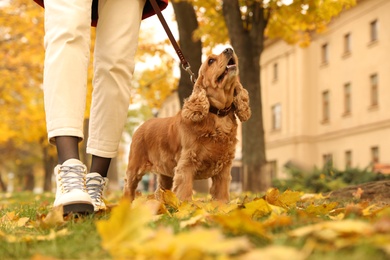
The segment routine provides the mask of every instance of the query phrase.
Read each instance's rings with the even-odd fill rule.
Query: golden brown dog
[[[236,115],[242,121],[248,120],[251,115],[248,92],[243,88],[238,79],[238,65],[237,57],[232,49],[228,48],[219,55],[210,55],[202,65],[191,96],[185,100],[182,110],[172,117],[164,118],[157,118],[146,121],[134,134],[130,149],[129,162],[125,178],[124,195],[134,200],[136,187],[144,174],[149,172],[158,174],[158,189],[172,189],[178,198],[182,200],[191,200],[192,196],[193,180],[211,178],[212,182],[210,193],[215,200],[229,201],[229,187],[231,179],[230,171],[235,154],[237,128]]]

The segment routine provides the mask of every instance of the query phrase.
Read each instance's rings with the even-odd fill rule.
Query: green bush
[[[317,193],[322,192],[327,192],[349,186],[373,181],[384,180],[390,180],[390,175],[386,175],[373,172],[367,167],[363,169],[355,168],[350,168],[342,171],[335,168],[329,163],[321,169],[315,168],[309,173],[295,167],[285,167],[288,177],[285,179],[274,179],[272,183],[273,186],[281,190],[286,190],[286,189]]]

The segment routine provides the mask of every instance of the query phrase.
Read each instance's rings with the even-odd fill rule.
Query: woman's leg
[[[99,0],[98,10],[99,12],[99,18],[96,30],[96,38],[94,56],[94,77],[89,132],[89,137],[87,145],[87,152],[92,154],[92,159],[91,172],[87,176],[87,190],[91,197],[95,207],[95,211],[106,208],[102,196],[104,188],[107,184],[108,179],[106,178],[111,159],[117,155],[118,146],[121,139],[124,126],[126,121],[130,97],[130,84],[134,69],[134,59],[138,43],[139,29],[145,0]]]
[[[51,0],[45,2],[45,37],[44,41],[45,47],[44,82],[44,96],[48,135],[51,143],[55,143],[56,136],[74,136],[79,138],[83,138],[83,125],[86,96],[87,72],[89,62],[90,42],[91,6],[92,0]]]
[[[86,168],[79,160],[78,143],[83,137],[83,124],[86,94],[87,72],[89,57],[91,13],[92,0],[51,0],[45,2],[45,38],[44,91],[45,106],[48,136],[51,143],[56,144],[58,155],[59,165],[54,169],[57,185],[57,191],[54,206],[63,205],[64,213],[75,212],[93,212],[92,202],[86,190],[85,182]]]
[[[89,138],[87,148],[87,152],[95,156],[95,162],[99,161],[98,157],[105,158],[112,158],[116,156],[119,144],[127,116],[130,97],[130,84],[134,69],[134,59],[138,43],[139,29],[145,0],[99,0],[99,19],[96,30],[96,37],[94,59],[94,75],[92,100],[89,131]],[[103,168],[101,174],[105,174]]]

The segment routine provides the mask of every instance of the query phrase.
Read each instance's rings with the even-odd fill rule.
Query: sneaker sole
[[[66,215],[70,213],[71,213],[90,214],[94,212],[94,207],[92,204],[81,203],[77,203],[73,204],[63,205],[63,211],[64,215]]]

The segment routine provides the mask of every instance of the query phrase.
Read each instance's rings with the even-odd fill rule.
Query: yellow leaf
[[[364,190],[359,187],[358,188],[355,193],[354,191],[352,194],[354,198],[359,199],[360,199],[364,192]]]
[[[306,258],[304,253],[303,253],[296,249],[291,247],[274,245],[273,246],[269,246],[261,249],[256,249],[249,252],[243,255],[238,258],[240,260],[260,260],[258,259],[265,260],[302,260]]]
[[[288,226],[292,224],[292,219],[290,216],[282,215],[272,214],[267,220],[263,222],[263,224],[265,227],[269,227],[273,228],[278,227]]]
[[[47,256],[40,254],[35,254],[29,259],[32,260],[57,260],[57,258],[49,256]]]
[[[366,235],[371,234],[373,230],[371,226],[367,223],[362,221],[354,220],[342,220],[340,221],[328,221],[302,227],[294,230],[289,233],[290,236],[301,237],[311,235],[330,241],[338,237],[345,237],[355,235]]]
[[[252,246],[245,237],[231,238],[225,238],[219,229],[211,229],[198,228],[189,232],[185,232],[174,235],[169,229],[161,229],[157,231],[154,237],[145,243],[143,247],[139,248],[138,255],[140,259],[170,259],[174,260],[179,259],[215,259],[209,257],[216,254],[220,257],[235,253],[242,250],[247,250]]]
[[[6,226],[15,228],[17,227],[21,227],[25,226],[28,221],[31,220],[27,217],[25,217],[19,218],[19,217],[13,210],[12,212],[8,212],[0,218],[0,225],[2,226]]]
[[[313,200],[321,200],[328,199],[330,196],[330,192],[329,194],[325,196],[321,193],[317,194],[310,194],[306,193],[302,195],[301,198],[302,201]]]
[[[200,214],[198,215],[193,217],[185,221],[181,221],[180,224],[180,228],[184,228],[189,226],[193,226],[201,222],[205,222],[204,221],[207,215],[205,214]]]
[[[153,234],[152,230],[145,225],[152,220],[154,214],[158,209],[156,204],[152,205],[141,205],[131,208],[131,203],[127,198],[120,201],[119,205],[112,210],[110,219],[97,221],[96,226],[99,233],[102,239],[102,247],[110,252],[112,256],[121,256],[125,255],[130,256],[137,248],[142,247],[143,243]]]
[[[331,202],[329,203],[324,203],[320,205],[318,205],[310,204],[307,208],[306,206],[305,212],[311,215],[320,216],[329,214],[330,212],[338,206],[338,203],[336,202]]]
[[[295,192],[288,190],[287,189],[284,193],[280,194],[279,190],[275,188],[271,188],[273,189],[268,190],[265,196],[266,201],[271,204],[277,206],[283,207],[284,208],[288,208],[295,207],[297,201],[298,202],[299,201],[302,194],[299,192]]]
[[[272,212],[272,210],[270,206],[266,201],[262,199],[258,199],[248,203],[244,204],[244,208],[241,209],[241,211],[252,218],[259,218],[268,215]]]
[[[149,207],[153,208],[157,208],[156,214],[166,214],[170,216],[171,215],[167,209],[166,209],[165,205],[161,203],[155,199],[150,199],[146,197],[142,196],[138,196],[133,202],[132,200],[131,207],[134,208],[135,208],[141,205],[146,205]]]
[[[44,216],[39,217],[38,215],[37,222],[38,226],[42,228],[49,229],[61,226],[66,223],[65,222],[63,216],[63,206],[56,206],[58,207],[53,207],[51,211],[46,216]]]
[[[178,211],[173,214],[175,218],[182,219],[184,219],[190,217],[194,214],[195,211],[199,209],[194,203],[188,202],[187,201],[182,203],[181,204],[177,209],[177,210]]]
[[[13,210],[12,212],[8,212],[4,215],[2,216],[0,220],[0,224],[4,224],[9,223],[15,220],[16,216],[16,214]]]
[[[265,238],[269,240],[269,236],[266,233],[263,225],[261,222],[255,221],[250,216],[239,210],[233,212],[228,215],[218,215],[210,216],[210,218],[220,225],[226,230],[234,234],[251,234]]]
[[[181,203],[180,201],[172,191],[168,190],[164,190],[160,189],[157,193],[157,198],[163,203],[175,209],[178,209]]]
[[[29,220],[29,219],[28,217],[25,217],[18,219],[17,223],[17,227],[22,227],[26,225],[26,224]]]

